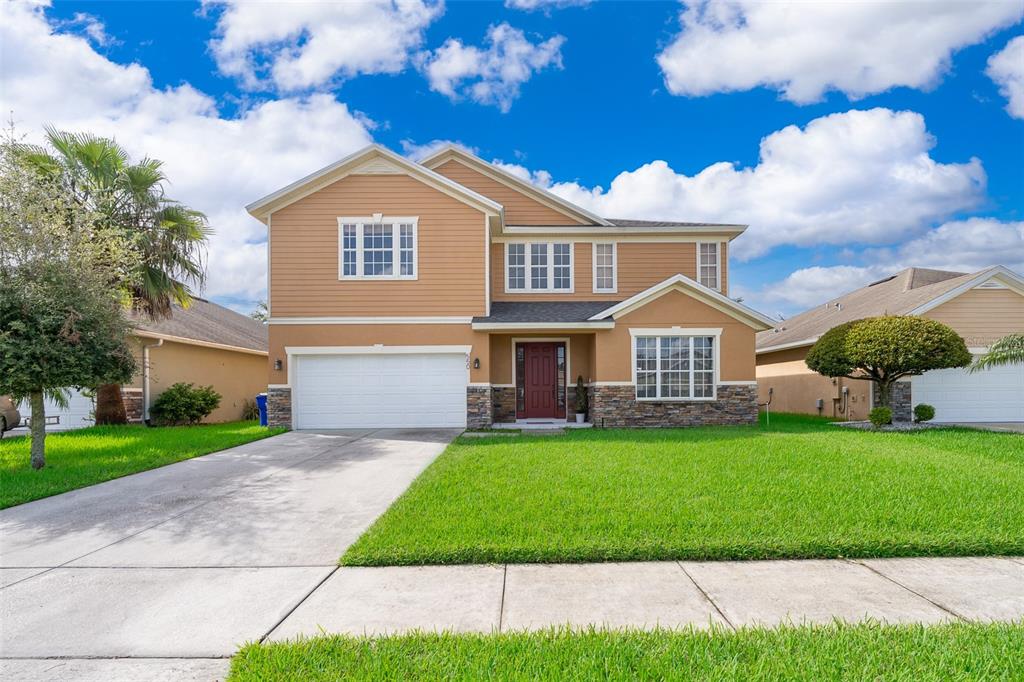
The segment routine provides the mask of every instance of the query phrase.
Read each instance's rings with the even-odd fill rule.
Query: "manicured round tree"
[[[902,378],[932,370],[967,366],[971,361],[971,356],[962,338],[951,328],[937,321],[914,316],[883,316],[852,321],[836,326],[824,334],[810,350],[805,360],[809,368],[828,377],[842,377],[870,380],[876,385],[879,405],[889,406],[892,384]]]

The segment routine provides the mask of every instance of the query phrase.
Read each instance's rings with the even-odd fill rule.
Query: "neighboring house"
[[[749,423],[757,420],[754,333],[771,327],[774,321],[728,298],[728,243],[744,231],[745,226],[607,219],[594,215],[456,147],[447,147],[417,164],[375,144],[246,207],[268,226],[270,338],[269,407],[271,423],[301,428],[388,427],[480,427],[519,420],[561,421],[575,414],[573,386],[580,375],[589,386],[592,422],[607,426],[646,426]]]
[[[983,354],[992,342],[1008,334],[1024,331],[1024,278],[1001,265],[973,273],[952,272],[912,267],[776,324],[774,329],[757,334],[757,375],[761,402],[767,401],[768,389],[773,389],[772,410],[865,419],[872,403],[870,381],[829,378],[811,371],[805,364],[806,353],[822,334],[838,324],[862,318],[885,315],[918,315],[944,322],[960,334],[973,354]],[[973,374],[961,369],[931,371],[899,382],[893,392],[893,406],[898,418],[909,419],[912,406],[923,402],[936,407],[936,422],[1024,422],[1024,365],[1000,367]]]
[[[260,322],[203,299],[195,298],[188,310],[175,306],[170,318],[154,321],[135,315],[133,321],[134,331],[129,341],[137,360],[138,370],[131,383],[124,386],[122,391],[130,422],[141,422],[148,417],[148,408],[164,389],[177,382],[189,382],[198,385],[211,385],[223,396],[220,405],[205,421],[220,422],[240,419],[245,401],[254,401],[257,394],[266,391],[267,327]],[[94,424],[94,403],[90,395],[71,390],[68,407],[62,408],[47,400],[46,410],[51,431],[79,428]],[[21,408],[23,418],[30,416],[26,405]]]

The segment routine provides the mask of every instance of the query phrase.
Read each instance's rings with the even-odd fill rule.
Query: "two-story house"
[[[728,297],[728,244],[746,228],[736,225],[609,219],[592,214],[454,146],[443,149],[418,164],[374,144],[246,207],[268,227],[269,277],[269,409],[271,423],[313,429],[364,427],[479,427],[520,420],[563,420],[574,417],[577,379],[588,385],[591,422],[605,426],[664,426],[749,423],[756,421],[755,333],[772,327],[772,320]]]

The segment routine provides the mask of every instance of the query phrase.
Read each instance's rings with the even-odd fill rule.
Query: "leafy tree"
[[[159,160],[147,158],[133,164],[127,152],[116,141],[87,134],[68,133],[47,128],[48,147],[21,147],[24,157],[77,203],[94,215],[92,231],[105,234],[116,230],[135,253],[135,270],[127,277],[117,277],[108,284],[123,291],[133,307],[142,314],[155,319],[171,315],[174,303],[186,308],[191,302],[193,287],[201,287],[205,278],[205,245],[210,231],[204,214],[165,197],[164,186],[167,180]],[[127,419],[119,385],[111,383],[99,386],[97,393],[96,423],[125,423]]]
[[[986,353],[977,359],[970,367],[968,371],[973,373],[993,367],[1015,364],[1024,364],[1024,333],[1016,333],[1005,336],[991,345]]]
[[[38,470],[45,465],[45,397],[49,395],[62,403],[65,387],[84,387],[130,380],[136,363],[126,342],[127,325],[123,302],[109,284],[113,279],[128,282],[136,269],[135,252],[118,231],[96,227],[96,217],[64,189],[29,166],[12,140],[5,140],[0,151],[0,394],[29,400],[31,417],[31,465]]]
[[[266,324],[269,319],[269,311],[267,301],[263,300],[257,302],[256,308],[248,314],[250,318]]]
[[[838,325],[822,335],[808,353],[805,362],[810,369],[826,376],[871,380],[876,386],[880,406],[890,406],[891,385],[903,377],[921,374],[930,370],[968,366],[971,357],[962,338],[952,329],[937,321],[914,316],[882,316],[852,321]]]

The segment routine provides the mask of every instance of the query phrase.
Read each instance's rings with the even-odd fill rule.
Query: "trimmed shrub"
[[[150,410],[151,414],[156,422],[163,425],[197,424],[211,413],[219,406],[222,396],[210,386],[196,388],[192,383],[176,383],[164,391],[156,400]]]
[[[888,407],[881,406],[872,409],[869,413],[869,419],[876,428],[892,423],[892,410]]]
[[[920,423],[929,421],[935,417],[935,408],[930,405],[921,403],[915,406],[913,411],[914,413],[914,421]]]

